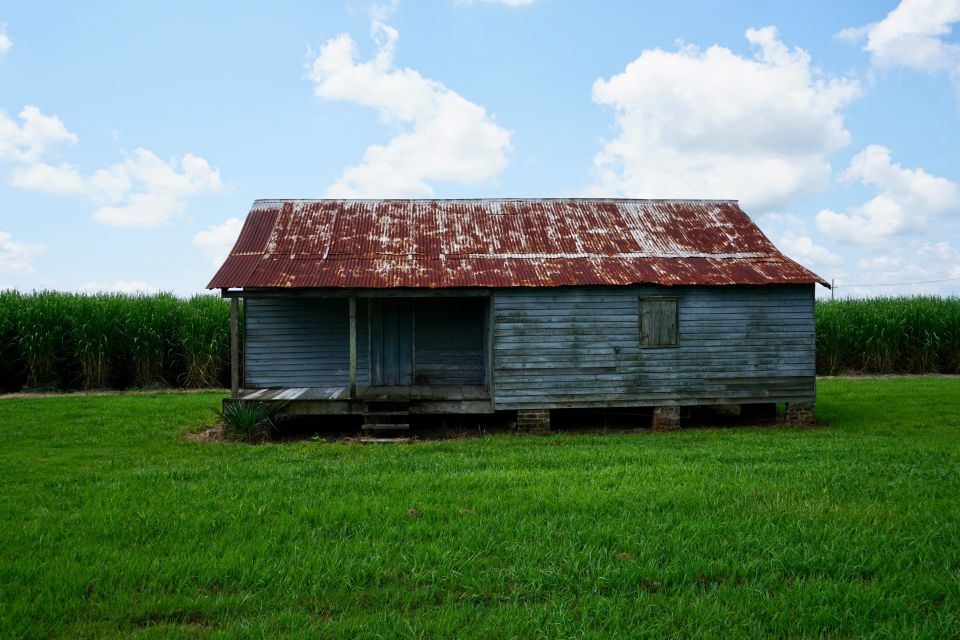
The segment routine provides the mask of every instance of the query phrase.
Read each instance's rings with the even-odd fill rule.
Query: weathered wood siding
[[[415,304],[415,378],[416,384],[455,385],[479,385],[485,383],[484,360],[484,322],[486,301],[482,299],[456,298],[433,299],[419,298]]]
[[[248,298],[245,302],[245,312],[244,387],[249,388],[286,387],[327,387],[349,384],[349,312],[347,299],[267,298]],[[365,301],[357,301],[357,384],[364,387],[368,382],[368,356],[367,305]]]
[[[499,289],[493,297],[495,408],[502,409],[545,407],[633,406],[788,401],[813,401],[815,390],[814,285],[760,286],[756,287],[673,287],[647,286],[609,288]],[[679,321],[677,347],[640,347],[639,299],[645,296],[677,297]]]
[[[330,386],[345,385],[349,383],[349,346],[348,303],[346,298],[251,297],[245,302],[246,337],[244,355],[245,388]],[[400,305],[410,322],[415,304],[415,322],[413,352],[405,357],[415,359],[415,384],[458,385],[479,385],[485,383],[484,354],[484,322],[485,298],[443,298],[434,299],[420,298]],[[368,329],[368,305],[396,307],[396,301],[369,301],[360,297],[357,303],[357,385],[369,385],[369,336],[378,332]],[[394,331],[385,336],[395,348],[398,334]]]
[[[657,286],[530,289],[498,289],[492,293],[492,388],[496,408],[631,406],[813,400],[815,376],[813,285],[748,287],[661,287]],[[348,305],[347,298],[317,298],[249,297],[245,306],[244,387],[329,387],[349,384]],[[416,298],[415,304],[414,383],[481,385],[485,382],[485,299]],[[677,299],[676,347],[641,346],[641,298],[655,301],[646,307],[650,317],[670,315],[656,300]],[[357,305],[357,382],[360,387],[369,385],[368,302],[361,298]],[[672,328],[655,340],[669,341]]]

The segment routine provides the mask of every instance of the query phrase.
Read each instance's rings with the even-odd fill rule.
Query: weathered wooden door
[[[370,302],[370,333],[371,343],[370,374],[371,384],[381,386],[408,385],[413,383],[413,306],[410,300],[375,299]]]
[[[446,298],[417,298],[415,313],[416,334],[415,339],[415,380],[417,384],[430,385],[485,385],[485,340],[487,328],[486,319],[487,300],[480,298]]]

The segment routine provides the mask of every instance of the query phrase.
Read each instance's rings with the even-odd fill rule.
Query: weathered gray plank
[[[481,385],[485,382],[484,359],[484,322],[486,299],[453,299],[433,300],[420,298],[415,303],[417,329],[416,336],[416,350],[417,356],[415,378],[417,384],[448,385],[470,384]]]
[[[668,402],[690,403],[707,399],[717,402],[770,397],[812,400],[814,392],[813,286],[762,287],[670,287],[582,288],[574,290],[498,290],[493,308],[496,405],[498,409],[537,406],[640,406]],[[658,297],[677,298],[676,312],[667,304],[650,303],[646,312],[661,320],[650,336],[654,342],[669,342],[676,334],[678,346],[667,348],[641,348],[642,299]]]
[[[286,298],[248,299],[245,304],[246,332],[244,355],[244,387],[320,387],[347,386],[349,382],[349,312],[347,299]],[[367,384],[366,331],[357,331],[357,385]],[[365,304],[361,306],[357,314],[358,325],[366,326]]]

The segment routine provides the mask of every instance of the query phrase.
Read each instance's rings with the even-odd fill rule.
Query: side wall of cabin
[[[711,287],[693,286],[649,286],[540,289],[498,289],[492,303],[494,322],[494,396],[496,409],[546,408],[815,401],[814,285],[783,285]],[[677,298],[677,346],[643,347],[640,338],[640,299]]]

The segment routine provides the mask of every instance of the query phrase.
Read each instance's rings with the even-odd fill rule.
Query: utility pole
[[[835,278],[831,278],[831,301],[835,300],[834,299],[835,293]]]

